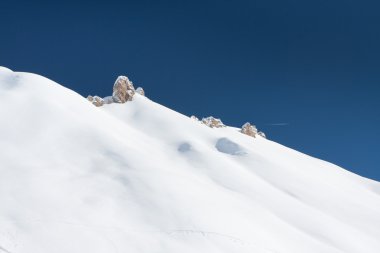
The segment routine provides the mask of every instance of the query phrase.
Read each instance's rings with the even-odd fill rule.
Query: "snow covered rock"
[[[132,82],[125,76],[119,76],[115,82],[113,88],[113,93],[112,95],[114,102],[119,103],[124,103],[132,100],[134,93],[135,95],[135,90]]]
[[[210,127],[211,128],[218,128],[225,127],[225,126],[221,120],[222,119],[215,118],[211,116],[204,118],[202,118],[202,123]]]
[[[145,96],[145,92],[143,88],[142,87],[138,87],[136,90],[136,93],[141,94],[139,95]]]
[[[199,121],[199,119],[195,116],[193,115],[189,118],[195,121]]]
[[[104,105],[104,101],[103,98],[102,98],[98,96],[93,96],[89,95],[87,98],[87,100],[88,100],[93,104],[98,107],[102,106]]]
[[[105,104],[118,103],[124,103],[128,101],[131,101],[133,97],[136,92],[140,94],[141,95],[145,96],[145,94],[144,90],[140,87],[136,90],[135,90],[132,82],[125,76],[119,76],[115,82],[113,88],[113,92],[112,96],[109,96],[102,98],[98,96],[88,96],[87,99],[97,107],[101,106]]]
[[[248,122],[246,123],[242,126],[242,127],[240,131],[242,131],[240,132],[249,136],[254,137],[259,133],[258,132],[256,126]]]
[[[259,130],[258,135],[264,138],[266,138],[266,136],[264,132],[260,131]]]
[[[115,101],[113,101],[113,97],[111,96],[107,96],[103,98],[104,102],[104,104],[111,104]]]

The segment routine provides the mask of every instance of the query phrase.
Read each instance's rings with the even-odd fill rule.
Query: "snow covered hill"
[[[222,253],[380,253],[380,184],[356,175],[332,164],[303,154],[258,136],[254,138],[243,134],[231,127],[211,128],[156,103],[136,93],[132,101],[122,104],[107,104],[97,108],[79,94],[36,74],[13,72],[5,68],[0,69],[0,252],[19,253]]]

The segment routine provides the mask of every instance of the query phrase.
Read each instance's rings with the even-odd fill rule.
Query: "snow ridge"
[[[0,252],[23,253],[100,253],[121,252],[144,253],[203,253],[269,253],[378,253],[380,249],[380,183],[361,177],[330,163],[308,156],[262,137],[252,124],[244,126],[248,133],[253,130],[255,137],[241,133],[242,129],[227,126],[210,128],[194,118],[190,118],[152,101],[136,90],[130,100],[131,93],[117,90],[111,97],[102,98],[102,106],[95,106],[81,95],[39,75],[13,71],[0,67],[0,195]]]

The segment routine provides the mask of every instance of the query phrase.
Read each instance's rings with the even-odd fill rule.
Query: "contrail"
[[[272,123],[266,124],[264,125],[275,126],[286,126],[291,124],[289,123],[284,123],[286,122],[282,123]]]

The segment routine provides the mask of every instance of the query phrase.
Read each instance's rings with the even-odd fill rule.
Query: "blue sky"
[[[0,11],[0,64],[14,70],[40,73],[84,95],[111,95],[114,79],[119,75],[128,75],[135,85],[144,87],[149,98],[187,115],[220,117],[227,125],[240,126],[247,121],[254,123],[271,139],[310,155],[332,162],[363,176],[380,181],[380,135],[378,130],[380,123],[380,17],[378,13],[380,3],[373,1],[302,1],[295,0],[240,1],[97,1],[2,1]]]

